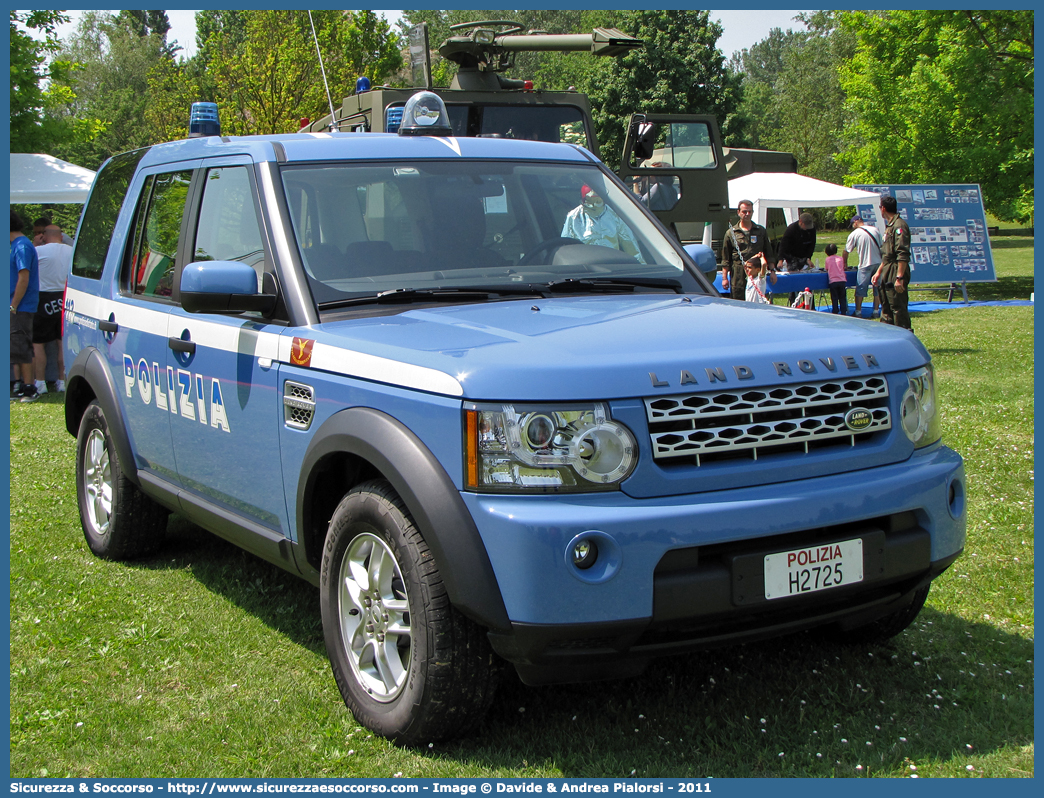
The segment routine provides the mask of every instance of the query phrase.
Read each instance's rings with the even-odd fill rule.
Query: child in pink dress
[[[847,280],[842,257],[837,255],[837,246],[832,243],[826,246],[825,251],[827,256],[826,261],[826,269],[831,297],[833,314],[848,315],[847,290]]]

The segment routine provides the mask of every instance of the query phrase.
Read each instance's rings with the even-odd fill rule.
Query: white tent
[[[736,208],[741,200],[748,199],[754,203],[754,221],[765,226],[768,207],[782,207],[788,224],[796,221],[799,208],[818,207],[832,207],[861,204],[872,204],[878,229],[884,230],[884,223],[878,207],[879,194],[834,184],[794,173],[754,173],[729,180],[729,199],[731,208]]]
[[[85,203],[96,172],[44,154],[11,153],[10,158],[10,204],[77,203]]]

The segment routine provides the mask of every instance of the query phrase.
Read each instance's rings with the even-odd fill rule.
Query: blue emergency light
[[[392,133],[397,133],[402,121],[404,108],[401,106],[396,107],[387,107],[385,114],[385,132]]]
[[[189,132],[188,137],[191,138],[221,135],[217,104],[212,102],[197,102],[192,104],[190,113]]]

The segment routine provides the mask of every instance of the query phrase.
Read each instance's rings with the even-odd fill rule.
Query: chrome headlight
[[[900,420],[903,431],[918,449],[936,442],[941,438],[941,431],[934,382],[934,373],[931,364],[906,374],[909,381],[908,387],[903,395],[900,408]]]
[[[631,473],[637,458],[637,445],[628,429],[610,418],[604,404],[553,405],[519,404],[475,405],[465,409],[465,486],[471,490],[502,492],[545,492],[613,490]]]

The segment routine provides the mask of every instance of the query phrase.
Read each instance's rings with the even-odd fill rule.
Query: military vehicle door
[[[728,220],[728,180],[720,133],[715,118],[707,115],[633,114],[629,123],[618,175],[658,217],[686,243],[704,241],[705,224]]]

